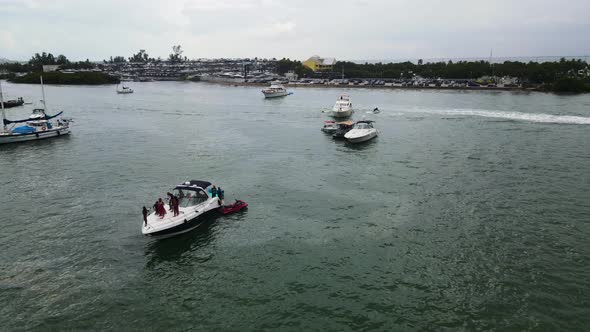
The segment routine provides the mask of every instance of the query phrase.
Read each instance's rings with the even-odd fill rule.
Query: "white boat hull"
[[[278,92],[263,92],[265,98],[273,98],[287,96],[288,94],[288,92],[286,91],[282,91]]]
[[[142,223],[142,234],[158,239],[163,239],[188,232],[202,225],[202,218],[206,215],[217,212],[220,205],[219,200],[216,196],[201,204],[184,208],[179,208],[179,216],[174,217],[172,212],[167,205],[166,208],[166,216],[162,219],[153,212],[147,218],[148,222],[147,225]]]
[[[24,134],[4,134],[0,133],[0,144],[15,143],[29,141],[38,140],[48,138],[57,137],[70,134],[70,128],[59,128],[50,130]]]
[[[343,118],[350,117],[352,114],[353,110],[352,109],[349,109],[345,110],[333,110],[332,112],[332,116],[336,118]]]
[[[372,130],[365,133],[363,133],[359,135],[350,135],[349,136],[350,132],[345,135],[345,137],[349,143],[359,143],[363,142],[368,141],[376,137],[377,137],[378,133],[377,130]]]

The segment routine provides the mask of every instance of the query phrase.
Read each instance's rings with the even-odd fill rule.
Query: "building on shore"
[[[60,66],[61,65],[43,65],[42,68],[43,68],[43,72],[54,72],[58,70]]]
[[[333,71],[333,68],[336,62],[335,58],[322,58],[316,55],[315,55],[306,60],[303,64],[304,66],[309,68],[315,72],[329,72]]]
[[[284,76],[290,81],[294,81],[298,80],[298,76],[294,71],[290,71],[286,73],[285,74]]]

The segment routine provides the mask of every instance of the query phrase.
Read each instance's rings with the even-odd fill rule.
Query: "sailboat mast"
[[[43,80],[42,76],[40,76],[40,80],[42,92],[42,100],[44,108],[44,112],[48,112],[45,99],[45,93],[44,89]]]
[[[4,124],[5,116],[5,112],[3,96],[3,92],[1,82],[0,80],[0,104],[2,116],[4,130],[6,131],[6,124]]]

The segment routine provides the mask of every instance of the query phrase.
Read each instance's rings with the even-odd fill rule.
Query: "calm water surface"
[[[63,110],[76,120],[71,137],[0,147],[0,198],[2,229],[0,236],[0,330],[231,330],[235,331],[452,330],[584,330],[590,326],[590,191],[590,97],[527,93],[348,89],[357,110],[355,117],[375,120],[381,136],[367,144],[354,146],[334,141],[319,130],[327,115],[320,111],[331,106],[341,91],[337,89],[294,89],[294,94],[282,99],[264,100],[259,88],[218,86],[201,83],[132,83],[133,95],[117,95],[113,86],[89,87],[46,86],[49,110]],[[247,212],[208,220],[200,230],[159,242],[141,235],[141,205],[150,205],[174,185],[188,179],[206,179],[224,187],[227,198],[242,198],[251,205]],[[4,84],[5,95],[40,100],[39,86]],[[9,119],[29,115],[30,107],[8,110]],[[375,116],[364,112],[378,106],[383,112]]]

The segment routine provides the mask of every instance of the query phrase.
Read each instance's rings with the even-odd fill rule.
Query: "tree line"
[[[110,56],[109,60],[103,60],[103,63],[107,64],[120,64],[129,62],[130,63],[142,63],[163,62],[164,60],[160,57],[154,58],[149,56],[145,49],[140,49],[139,51],[126,59],[125,57],[121,56]],[[185,62],[189,60],[186,56],[182,56],[183,51],[181,45],[172,45],[172,53],[170,53],[166,61],[171,62]]]
[[[485,76],[507,76],[519,78],[521,81],[533,83],[551,83],[561,78],[577,76],[578,70],[584,70],[588,67],[588,63],[580,59],[567,60],[563,58],[557,62],[530,62],[506,61],[502,63],[491,63],[487,61],[457,61],[425,63],[419,61],[417,65],[411,62],[391,63],[359,64],[351,62],[337,62],[334,67],[334,72],[344,72],[346,77],[363,78],[410,78],[417,76],[433,79],[439,78],[444,79],[475,79]]]
[[[45,52],[40,53],[35,53],[28,62],[24,63],[14,62],[0,64],[0,70],[5,70],[12,73],[19,72],[37,72],[42,70],[42,65],[60,65],[60,69],[90,69],[95,68],[97,64],[90,62],[88,58],[84,61],[70,61],[65,55],[61,54],[55,56],[51,53]],[[135,63],[142,62],[144,63],[165,61],[160,57],[156,58],[150,57],[146,50],[141,49],[130,57],[126,58],[122,56],[111,56],[109,60],[103,60],[103,64],[112,63]],[[172,62],[181,62],[188,61],[187,57],[182,55],[183,51],[181,45],[174,45],[167,61]]]
[[[389,63],[366,63],[362,64],[346,61],[337,62],[333,68],[332,76],[340,76],[342,72],[346,78],[365,78],[408,79],[417,76],[432,79],[477,79],[484,76],[495,77],[507,76],[519,78],[522,82],[537,83],[551,83],[561,78],[577,76],[578,70],[585,70],[589,64],[581,59],[567,60],[563,58],[557,62],[530,62],[506,61],[502,63],[492,63],[485,61],[457,61],[425,63],[420,59],[417,64],[411,62]],[[277,72],[282,75],[287,72],[293,71],[301,77],[312,77],[317,76],[308,68],[303,66],[300,61],[283,58],[277,62]]]
[[[51,53],[43,52],[41,53],[35,53],[27,63],[20,63],[16,62],[12,63],[6,63],[0,64],[0,69],[10,72],[35,72],[42,71],[43,65],[60,65],[60,68],[65,69],[91,69],[96,66],[88,60],[84,61],[70,61],[65,55],[61,54],[55,56]]]

